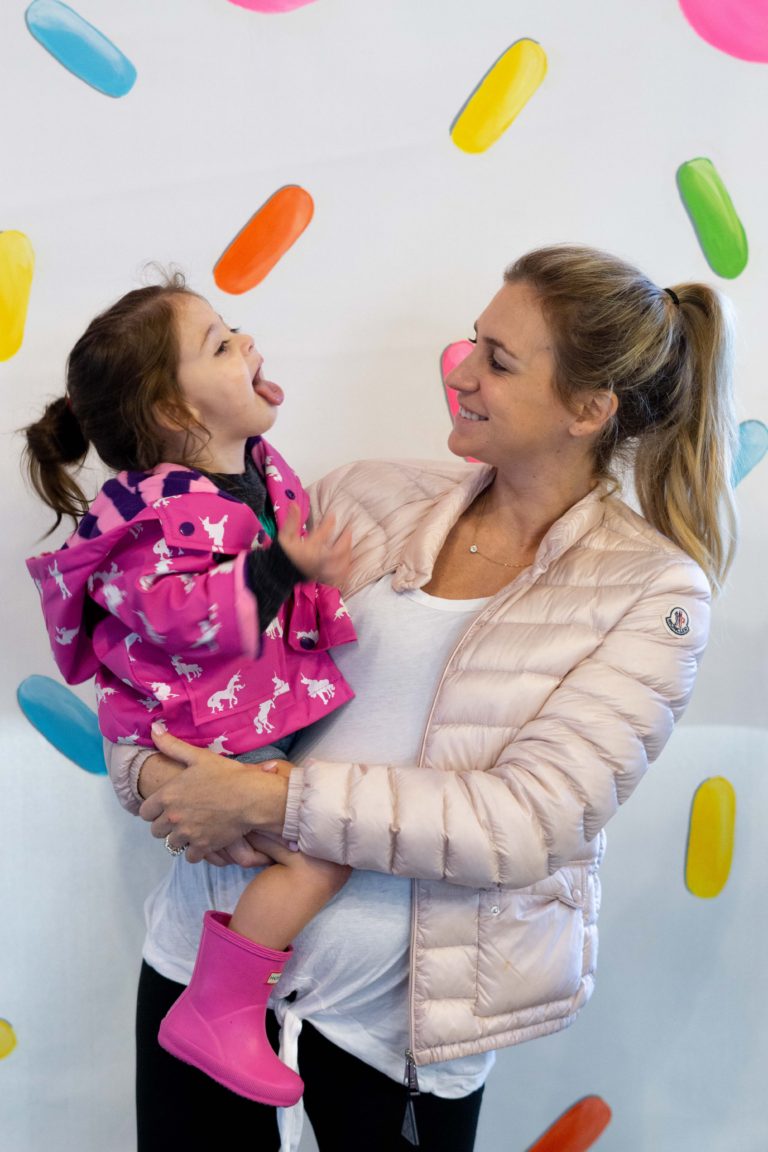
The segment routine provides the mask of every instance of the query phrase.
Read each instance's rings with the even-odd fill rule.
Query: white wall
[[[511,258],[537,244],[568,239],[603,246],[638,263],[662,285],[700,277],[713,282],[675,188],[676,167],[696,155],[710,156],[725,180],[750,238],[750,261],[741,278],[725,285],[740,318],[738,392],[741,419],[765,419],[768,154],[763,146],[768,67],[729,58],[698,39],[673,0],[652,0],[636,5],[564,0],[418,0],[320,0],[290,14],[262,16],[221,0],[78,0],[74,7],[118,43],[139,69],[136,87],[120,101],[100,95],[66,72],[25,30],[23,2],[7,0],[0,10],[0,71],[4,94],[0,228],[26,232],[38,256],[24,345],[0,370],[0,496],[7,543],[2,598],[0,834],[0,1015],[13,1025],[19,1045],[0,1065],[0,1133],[8,1152],[131,1150],[131,1012],[141,941],[141,901],[166,864],[162,848],[118,809],[104,778],[89,777],[50,748],[19,714],[14,694],[29,674],[56,675],[24,557],[35,551],[50,518],[20,480],[18,429],[62,388],[65,354],[95,311],[140,281],[146,260],[176,261],[231,322],[248,325],[288,398],[272,437],[307,480],[355,456],[444,456],[448,419],[437,367],[443,346],[466,335]],[[752,893],[761,870],[761,830],[768,816],[764,706],[766,678],[766,461],[738,488],[744,538],[728,592],[717,606],[712,640],[692,706],[657,769],[614,823],[606,865],[601,968],[595,999],[575,1029],[501,1055],[488,1092],[479,1145],[483,1152],[522,1151],[578,1096],[598,1092],[615,1112],[599,1147],[624,1152],[758,1152],[768,1141],[757,1071],[768,1058],[759,958],[766,953],[766,919]],[[505,136],[483,156],[461,154],[449,141],[448,125],[485,70],[507,46],[524,35],[542,42],[550,62],[543,85]],[[260,287],[242,297],[228,298],[213,287],[212,265],[239,228],[271,193],[288,182],[308,188],[317,208],[309,229]],[[719,773],[733,781],[739,801],[736,858],[728,887],[714,902],[696,901],[682,886],[689,799],[701,779]]]

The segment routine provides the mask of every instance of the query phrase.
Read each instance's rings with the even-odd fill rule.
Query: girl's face
[[[241,473],[244,467],[244,445],[247,438],[267,432],[275,422],[278,407],[283,401],[282,389],[262,377],[263,358],[256,349],[251,336],[230,329],[207,301],[191,294],[178,296],[174,301],[179,351],[177,380],[188,409],[210,435],[200,464],[212,471],[227,473]]]

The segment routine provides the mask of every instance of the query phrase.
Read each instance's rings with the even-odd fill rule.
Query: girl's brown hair
[[[34,489],[57,516],[52,532],[66,515],[77,521],[88,509],[88,500],[73,477],[84,462],[91,444],[107,466],[117,471],[150,469],[163,461],[166,435],[157,415],[188,432],[183,463],[193,460],[192,441],[199,445],[205,431],[189,414],[177,381],[179,352],[173,300],[192,293],[179,272],[163,283],[131,291],[94,319],[72,349],[67,362],[65,395],[49,403],[40,419],[26,427],[25,466]]]
[[[700,564],[715,590],[721,586],[733,558],[736,541],[736,517],[731,478],[738,433],[732,390],[733,361],[732,328],[723,302],[715,290],[697,282],[661,289],[635,268],[606,253],[586,247],[562,245],[538,249],[520,258],[505,271],[505,282],[525,282],[535,290],[554,338],[555,387],[566,405],[586,391],[611,389],[619,399],[616,414],[606,425],[595,446],[596,477],[612,479],[611,465],[617,451],[634,462],[635,483],[640,505],[648,521]]]

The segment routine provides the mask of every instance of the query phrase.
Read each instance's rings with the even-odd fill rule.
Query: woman
[[[476,348],[448,379],[461,404],[448,442],[452,452],[485,465],[369,462],[341,468],[315,488],[316,515],[332,506],[339,525],[353,531],[353,567],[344,592],[360,641],[337,658],[357,700],[309,732],[300,752],[269,776],[158,734],[159,755],[139,766],[125,750],[113,750],[111,771],[125,803],[136,806],[171,850],[189,845],[164,886],[148,902],[149,931],[139,1004],[139,1120],[141,1152],[179,1139],[181,1113],[217,1108],[276,1149],[273,1120],[231,1096],[203,1101],[185,1069],[161,1063],[154,1040],[158,1022],[185,982],[202,911],[231,908],[249,872],[196,863],[280,861],[294,839],[304,853],[353,866],[351,881],[298,939],[279,1002],[289,1054],[303,1018],[299,1057],[307,1107],[321,1150],[408,1148],[416,1121],[422,1149],[471,1150],[482,1092],[494,1049],[559,1030],[570,1024],[593,990],[602,829],[658,754],[687,703],[707,636],[710,589],[719,587],[733,557],[735,522],[729,477],[734,436],[729,332],[716,292],[699,284],[662,290],[622,261],[583,247],[557,247],[532,252],[507,269],[504,286],[477,321]],[[622,452],[632,455],[642,518],[615,497],[610,468]]]

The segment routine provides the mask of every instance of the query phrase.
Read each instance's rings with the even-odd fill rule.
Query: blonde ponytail
[[[682,284],[673,289],[679,298],[680,322],[684,333],[685,351],[680,367],[681,384],[678,401],[663,424],[639,437],[635,454],[635,486],[643,513],[651,523],[693,557],[707,574],[714,589],[721,588],[734,556],[737,536],[737,519],[732,483],[734,459],[738,435],[732,393],[733,338],[731,320],[717,292],[703,284]]]
[[[702,567],[714,590],[720,590],[734,555],[737,529],[731,477],[738,433],[732,391],[733,358],[731,322],[723,301],[715,290],[699,283],[661,289],[631,265],[603,252],[586,247],[564,245],[534,250],[506,269],[505,281],[529,283],[537,294],[553,335],[556,390],[567,405],[586,391],[614,390],[619,406],[594,446],[595,477],[616,479],[610,467],[617,453],[634,463],[636,488],[643,513],[654,527],[678,545]]]

